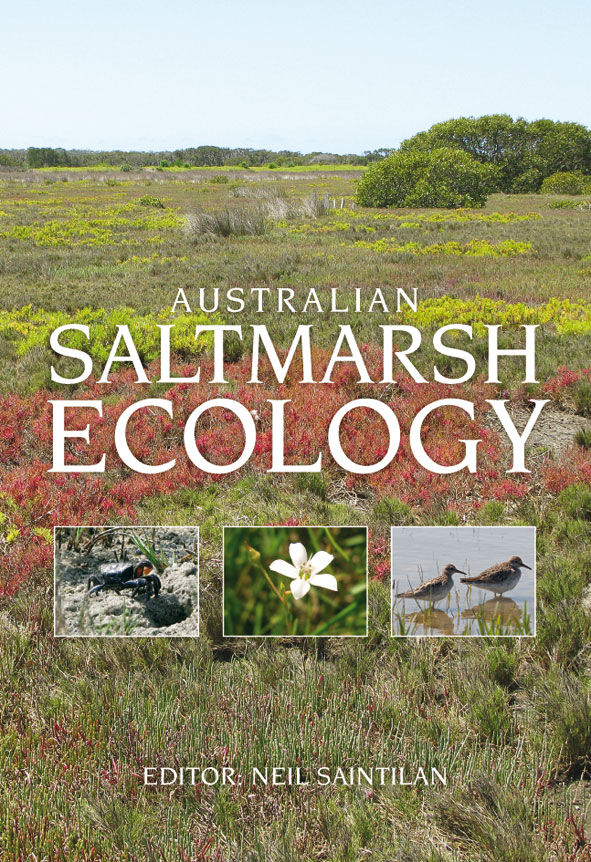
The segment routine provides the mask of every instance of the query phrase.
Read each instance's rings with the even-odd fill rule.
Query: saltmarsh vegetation
[[[463,245],[455,241],[451,241],[429,245],[422,245],[416,242],[409,242],[402,244],[397,244],[397,239],[383,238],[374,242],[362,241],[356,241],[356,247],[367,248],[386,254],[441,255],[460,255],[480,257],[513,257],[517,255],[526,254],[532,252],[532,244],[507,240],[495,244],[484,240],[473,240]]]
[[[96,213],[87,205],[73,210],[66,218],[38,220],[23,224],[19,218],[19,208],[14,207],[4,214],[8,223],[0,233],[0,239],[19,240],[41,247],[70,247],[78,245],[102,246],[111,245],[159,244],[163,240],[158,231],[179,227],[184,220],[174,212],[158,215],[146,215],[138,212],[145,207],[164,209],[161,201],[153,196],[143,196],[138,203],[130,202],[105,208]],[[148,237],[142,232],[150,232]]]
[[[119,326],[128,326],[138,354],[144,363],[151,363],[160,353],[160,334],[158,326],[170,324],[174,326],[174,348],[179,355],[194,354],[212,343],[212,337],[205,335],[201,344],[195,338],[195,327],[222,322],[218,315],[207,315],[202,312],[180,316],[173,315],[165,309],[157,314],[137,314],[134,309],[123,306],[109,310],[83,307],[72,314],[58,311],[50,312],[35,310],[30,305],[12,312],[0,311],[0,336],[14,344],[17,355],[23,355],[39,349],[46,349],[46,359],[51,363],[55,361],[55,354],[48,349],[50,337],[53,331],[63,326],[74,326],[65,340],[69,349],[87,350],[97,363],[105,362],[111,350]],[[80,331],[78,327],[87,327],[89,332],[88,338]]]
[[[316,312],[259,314],[251,303],[240,315],[241,326],[264,322],[278,347],[286,350],[299,323],[317,324],[319,352],[329,350],[340,322],[351,323],[369,364],[373,364],[379,323],[400,322],[427,330],[458,321],[473,324],[475,352],[485,347],[480,327],[501,322],[514,342],[522,323],[538,323],[538,386],[523,387],[520,361],[508,360],[502,375],[511,402],[526,406],[530,397],[550,397],[562,423],[591,412],[588,292],[591,225],[588,209],[551,206],[553,195],[494,195],[477,211],[350,209],[355,189],[352,173],[257,180],[252,171],[227,184],[188,180],[168,167],[157,174],[108,186],[97,177],[44,185],[37,174],[3,175],[0,204],[1,297],[0,384],[4,393],[0,457],[1,632],[0,675],[2,858],[14,862],[25,859],[142,860],[334,859],[527,860],[587,860],[590,848],[581,795],[590,774],[588,681],[591,451],[582,437],[565,451],[533,452],[532,474],[506,477],[506,456],[492,427],[479,426],[485,459],[478,477],[437,477],[413,466],[405,450],[383,476],[353,477],[329,464],[321,474],[267,475],[269,448],[267,398],[289,397],[300,421],[285,457],[311,462],[337,401],[368,394],[346,369],[330,392],[298,384],[295,372],[280,391],[269,376],[259,390],[244,383],[249,364],[235,355],[226,395],[248,403],[260,428],[261,445],[249,467],[229,477],[208,477],[181,466],[178,474],[147,477],[131,473],[113,456],[103,478],[48,475],[51,447],[47,382],[48,334],[56,320],[95,317],[98,351],[118,320],[139,326],[149,362],[148,330],[169,310],[180,286],[192,301],[199,287],[317,290],[326,309],[335,284],[351,302],[354,288],[419,288],[418,313]],[[51,633],[51,528],[55,523],[199,524],[201,531],[201,638],[143,643],[55,640]],[[538,604],[536,640],[390,640],[389,527],[410,524],[532,524],[538,527]],[[221,586],[222,525],[369,524],[369,637],[356,640],[251,641],[222,639]],[[248,777],[253,767],[299,764],[308,767],[390,766],[447,770],[448,786],[294,787],[234,786],[149,789],[140,782],[143,765],[229,766]],[[257,206],[275,191],[291,208],[260,234],[221,236],[196,244],[184,229],[185,214]],[[419,245],[517,242],[531,244],[531,253],[503,257],[444,254],[376,254],[354,244],[370,227],[372,241],[399,235]],[[105,416],[89,454],[108,448],[114,419],[133,399],[166,394],[157,383],[138,385],[124,368],[104,393],[90,379],[73,397],[105,399]],[[134,452],[166,461],[181,443],[175,424],[147,415],[135,422]],[[405,417],[438,394],[434,383],[422,389],[403,376],[380,394]],[[200,438],[211,459],[233,459],[238,431],[215,413]],[[453,441],[463,429],[453,417],[428,426],[426,443],[434,457],[456,459]],[[375,457],[384,433],[379,423],[350,427],[351,458]],[[211,387],[186,386],[171,393],[180,412],[211,396]],[[321,202],[327,192],[331,208],[315,217],[298,210],[314,193]],[[465,396],[480,402],[500,392],[476,380]],[[140,203],[144,194],[159,198],[166,207]],[[181,374],[187,362],[179,352],[174,365]]]

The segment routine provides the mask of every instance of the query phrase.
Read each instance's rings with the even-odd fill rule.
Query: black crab
[[[157,596],[161,588],[160,578],[153,571],[153,564],[147,559],[143,558],[138,562],[134,561],[130,562],[124,561],[104,564],[99,567],[100,574],[89,576],[87,584],[88,596],[95,594],[104,590],[114,590],[118,593],[125,589],[132,589],[131,598],[135,598],[139,594],[146,594],[148,598]]]

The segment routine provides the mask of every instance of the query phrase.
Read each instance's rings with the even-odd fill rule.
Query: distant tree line
[[[494,168],[495,190],[514,193],[539,191],[545,179],[559,172],[576,172],[583,175],[591,175],[591,131],[581,124],[543,119],[530,122],[522,118],[514,119],[504,113],[477,117],[463,117],[436,124],[404,141],[398,150],[384,147],[358,154],[311,153],[303,154],[297,151],[222,147],[210,145],[155,152],[114,150],[108,151],[75,150],[47,147],[32,147],[20,150],[0,149],[0,166],[44,167],[109,165],[129,170],[154,165],[188,167],[259,167],[263,166],[282,167],[328,163],[370,165],[391,157],[394,153],[427,152],[442,149],[462,150],[478,162]]]
[[[261,167],[271,164],[275,167],[306,165],[319,163],[344,164],[363,164],[376,158],[373,154],[340,154],[315,152],[307,154],[290,150],[275,151],[266,149],[232,148],[205,145],[167,151],[132,151],[114,150],[108,151],[72,150],[50,147],[30,147],[26,149],[0,150],[0,165],[31,168],[48,167],[90,167],[101,165],[119,167],[123,165],[133,168],[139,168],[156,165],[183,167]]]

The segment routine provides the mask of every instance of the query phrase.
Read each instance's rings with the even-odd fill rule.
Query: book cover
[[[119,6],[52,4],[3,10],[5,82],[0,143],[0,640],[0,859],[11,862],[233,862],[237,860],[563,860],[589,860],[591,569],[591,135],[585,87],[590,61],[580,44],[590,13],[569,0],[557,11],[528,2],[476,10],[464,3],[279,6],[265,2],[165,7],[149,2]]]

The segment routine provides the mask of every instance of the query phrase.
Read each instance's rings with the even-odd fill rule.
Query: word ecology
[[[300,325],[282,364],[265,325],[252,325],[251,375],[248,384],[260,384],[259,369],[261,354],[265,353],[278,383],[283,383],[296,354],[301,365],[301,384],[331,384],[335,369],[343,363],[353,363],[360,383],[394,384],[394,359],[418,383],[429,383],[409,358],[421,347],[421,331],[414,326],[381,325],[383,361],[380,380],[372,380],[351,327],[342,324],[328,364],[320,378],[315,373],[312,352],[312,325]],[[242,467],[252,456],[258,438],[255,418],[247,408],[235,399],[215,398],[200,404],[189,416],[184,427],[184,445],[189,458],[201,471],[217,474],[230,473]],[[400,447],[401,431],[395,412],[383,401],[371,398],[361,398],[344,404],[333,416],[328,429],[328,447],[333,460],[347,471],[359,474],[377,473],[390,463]],[[199,450],[196,440],[197,421],[208,411],[220,407],[236,417],[242,425],[244,440],[242,454],[231,464],[217,465],[207,460]],[[386,452],[378,461],[369,465],[356,463],[346,455],[341,443],[341,425],[345,417],[361,408],[373,411],[384,421]],[[452,466],[436,463],[423,448],[421,433],[426,418],[441,408],[455,408],[474,421],[474,403],[463,399],[447,398],[432,402],[418,412],[410,427],[409,440],[411,451],[417,462],[428,470],[442,475],[466,469],[476,473],[478,440],[463,439],[466,457]],[[102,417],[103,403],[99,400],[54,400],[53,405],[53,472],[104,472],[106,456],[94,464],[65,464],[65,445],[68,438],[81,438],[90,445],[90,424],[83,430],[67,430],[65,412],[88,407]],[[173,403],[168,399],[152,398],[135,402],[122,412],[115,426],[115,445],[120,458],[131,469],[148,475],[163,472],[174,468],[175,460],[157,464],[142,463],[131,451],[127,437],[128,420],[140,409],[161,410],[173,419]],[[488,383],[498,383],[498,357],[522,357],[525,363],[524,383],[535,383],[535,325],[523,325],[526,346],[515,349],[500,349],[498,342],[499,325],[488,325]],[[466,367],[464,373],[454,378],[446,377],[433,365],[433,381],[459,385],[471,379],[476,371],[475,357],[469,352],[445,343],[446,333],[454,333],[468,342],[472,337],[472,326],[452,323],[434,332],[433,346],[438,354],[458,360]],[[272,462],[268,472],[319,472],[322,468],[323,452],[310,464],[285,464],[284,453],[286,400],[269,399],[272,421]],[[524,430],[519,434],[505,406],[507,400],[488,400],[513,447],[513,466],[508,472],[529,472],[525,466],[525,444],[547,400],[534,400],[532,413]],[[107,384],[113,366],[124,363],[133,365],[137,383],[150,383],[128,327],[120,324],[98,383]],[[55,353],[82,363],[82,371],[77,377],[62,377],[52,365],[51,377],[54,382],[66,385],[78,384],[91,376],[93,359],[86,351],[65,346],[59,336],[75,329],[90,338],[89,326],[69,323],[52,332],[50,343]],[[195,338],[206,332],[213,333],[213,375],[208,383],[223,384],[228,382],[225,377],[224,348],[228,337],[243,339],[242,326],[204,325],[196,327]],[[193,377],[174,377],[171,372],[171,325],[160,325],[160,383],[200,383],[201,367],[196,367]],[[410,345],[401,351],[395,347],[394,336],[410,338]],[[127,352],[118,354],[123,345]]]

